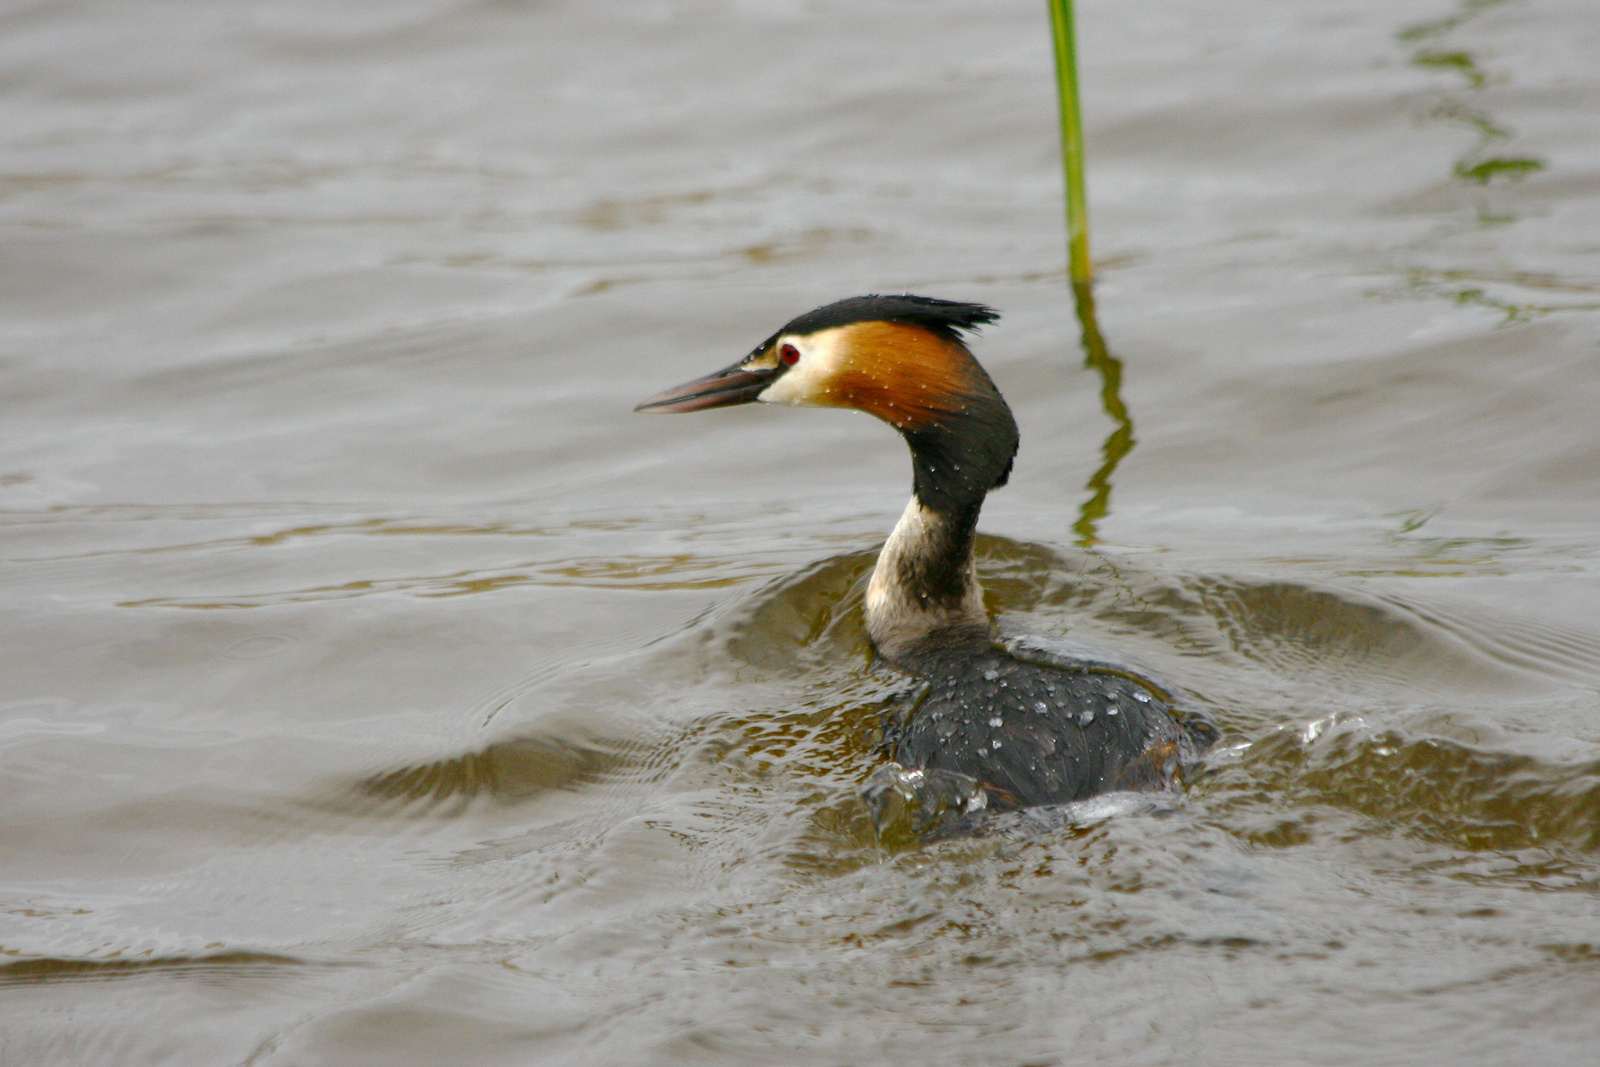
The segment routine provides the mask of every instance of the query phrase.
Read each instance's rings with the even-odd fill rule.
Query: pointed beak
[[[777,368],[762,368],[746,369],[739,363],[730,367],[672,388],[647,399],[635,407],[635,412],[666,413],[682,413],[747,403],[757,400],[759,395],[777,376]]]

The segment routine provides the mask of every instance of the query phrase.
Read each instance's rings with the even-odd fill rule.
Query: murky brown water
[[[0,952],[0,1059],[7,1064],[1269,1064],[1585,1062],[1600,1052],[1600,26],[1589,0],[1090,1],[1079,10],[1101,316],[1138,442],[1110,474],[1106,515],[1084,510],[1112,423],[1081,357],[1065,287],[1045,5],[971,0],[556,2],[16,2],[0,10],[0,558]],[[640,396],[729,362],[795,312],[854,292],[908,290],[996,304],[1007,316],[977,346],[1024,428],[1017,475],[986,511],[982,569],[1003,626],[1108,647],[1186,685],[1226,730],[1208,775],[1171,806],[1077,827],[884,851],[857,800],[885,682],[869,668],[853,590],[910,483],[903,448],[884,427],[849,414],[752,409],[667,420],[629,415]]]

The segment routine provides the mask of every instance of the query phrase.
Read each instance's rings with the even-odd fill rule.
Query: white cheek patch
[[[804,338],[787,335],[778,338],[777,346],[791,345],[801,353],[798,362],[792,365],[770,386],[757,397],[761,402],[808,406],[826,406],[831,403],[828,385],[838,372],[841,361],[844,327],[822,331]]]

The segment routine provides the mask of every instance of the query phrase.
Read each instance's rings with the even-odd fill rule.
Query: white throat
[[[881,551],[866,591],[865,606],[868,633],[881,654],[893,661],[901,658],[930,634],[955,627],[976,625],[987,629],[988,622],[971,557],[964,562],[963,588],[958,604],[936,603],[918,587],[918,575],[923,574],[937,544],[952,535],[948,530],[949,518],[924,506],[914,495]]]

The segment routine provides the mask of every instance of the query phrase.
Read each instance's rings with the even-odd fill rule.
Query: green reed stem
[[[1089,249],[1083,142],[1075,52],[1074,20],[1071,0],[1049,0],[1055,52],[1064,174],[1069,267],[1069,274],[1075,290],[1088,287],[1092,272]]]
[[[1102,463],[1084,487],[1090,494],[1080,507],[1080,516],[1073,528],[1082,547],[1091,548],[1098,542],[1097,524],[1109,513],[1113,474],[1136,443],[1134,424],[1121,395],[1123,364],[1109,349],[1100,330],[1094,302],[1088,228],[1084,151],[1076,65],[1074,20],[1071,0],[1049,0],[1056,64],[1064,179],[1069,277],[1080,326],[1085,365],[1100,375],[1102,406],[1113,427],[1102,447]]]

